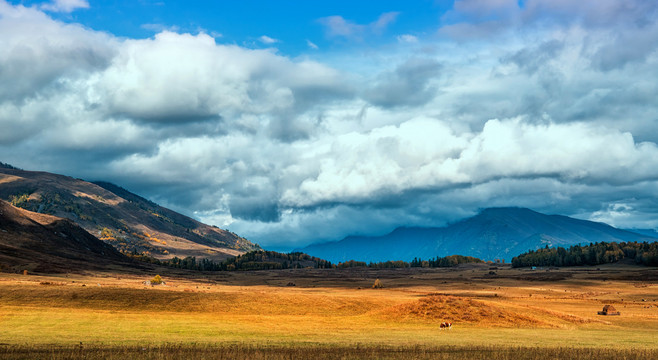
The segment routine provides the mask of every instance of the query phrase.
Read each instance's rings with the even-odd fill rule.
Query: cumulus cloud
[[[649,180],[658,175],[657,164],[658,149],[654,143],[635,143],[631,135],[584,124],[558,124],[530,125],[518,119],[488,121],[480,133],[455,134],[442,122],[430,119],[415,119],[404,123],[397,127],[384,127],[367,134],[347,134],[337,139],[330,148],[331,153],[325,154],[316,175],[303,181],[299,187],[287,190],[282,197],[283,203],[293,206],[315,206],[330,202],[351,203],[369,203],[380,194],[404,195],[407,191],[433,188],[437,189],[484,183],[501,178],[555,178],[565,182],[613,183],[619,185]],[[370,159],[366,164],[361,159]],[[595,157],[602,161],[592,161]]]
[[[21,100],[27,97],[32,97],[56,84],[58,79],[85,76],[89,73],[105,68],[114,55],[116,42],[106,34],[90,31],[78,25],[65,25],[58,23],[34,8],[26,8],[19,5],[14,7],[4,2],[0,2],[0,39],[0,83],[12,86],[0,86],[0,101],[13,100]]]
[[[125,41],[110,68],[103,72],[94,85],[94,90],[99,93],[107,112],[119,116],[126,116],[144,121],[165,123],[178,122],[218,121],[223,117],[232,117],[238,114],[250,114],[268,116],[284,112],[296,106],[305,106],[305,101],[316,92],[342,93],[337,71],[313,62],[294,63],[268,50],[251,50],[232,45],[217,45],[214,38],[202,33],[196,35],[161,32],[152,39]]]
[[[394,71],[385,73],[380,75],[374,87],[368,90],[365,95],[366,99],[373,104],[384,107],[390,107],[406,105],[422,105],[429,101],[435,95],[437,88],[432,84],[434,79],[440,75],[441,64],[433,59],[413,58],[398,66]]]
[[[314,60],[309,55],[290,58],[272,49],[252,49],[224,43],[205,33],[188,34],[165,29],[146,39],[118,38],[77,25],[54,20],[40,9],[0,2],[0,130],[0,160],[28,169],[51,171],[88,179],[113,181],[162,204],[232,230],[266,246],[293,247],[319,240],[335,240],[350,234],[382,234],[403,225],[433,226],[457,220],[487,206],[526,206],[541,211],[609,221],[619,226],[657,227],[655,194],[658,188],[657,82],[658,72],[656,6],[646,2],[606,0],[595,10],[593,2],[540,1],[462,0],[437,25],[444,36],[432,39],[401,35],[381,48],[374,46],[366,52],[333,54]],[[357,40],[383,34],[399,15],[387,12],[369,24],[359,24],[337,16],[320,19],[330,37]],[[307,39],[310,51],[318,47]]]

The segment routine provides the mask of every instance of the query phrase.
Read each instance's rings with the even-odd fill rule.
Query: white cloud
[[[418,43],[418,39],[416,36],[408,34],[404,34],[402,35],[398,35],[396,38],[398,42],[403,43],[411,43],[413,44]]]
[[[151,31],[155,33],[159,33],[165,31],[174,32],[178,32],[180,31],[180,27],[175,25],[168,26],[166,25],[154,23],[149,23],[141,25],[141,28]]]
[[[325,26],[327,36],[332,37],[340,37],[359,40],[362,40],[364,36],[373,34],[377,35],[381,35],[390,25],[396,21],[399,12],[388,12],[380,15],[377,20],[369,24],[359,24],[344,18],[338,15],[330,16],[318,19],[319,23]]]
[[[380,17],[374,23],[370,24],[371,30],[377,34],[381,34],[387,27],[396,21],[399,12],[388,12],[380,15]]]
[[[319,49],[319,47],[314,43],[307,39],[306,42],[309,48],[315,50]]]
[[[281,202],[291,207],[306,207],[335,202],[346,203],[367,203],[378,197],[387,195],[400,196],[409,191],[434,188],[438,190],[458,186],[481,184],[501,178],[556,178],[562,181],[591,183],[610,182],[625,184],[648,180],[658,176],[658,148],[652,143],[636,144],[630,134],[582,123],[530,125],[519,119],[488,121],[480,133],[455,134],[444,122],[430,119],[414,119],[395,127],[388,126],[363,134],[352,133],[339,136],[315,162],[321,164],[313,175],[283,193]]]
[[[40,6],[42,10],[53,12],[58,12],[69,13],[74,11],[78,9],[85,9],[89,8],[89,4],[87,0],[54,0],[50,3],[47,3]]]
[[[336,15],[322,18],[318,20],[321,24],[325,26],[327,31],[327,35],[333,37],[337,36],[342,37],[346,37],[359,36],[366,28],[366,26],[357,24],[352,22],[345,19],[341,16]]]
[[[613,226],[618,226],[618,224],[627,224],[632,217],[633,207],[626,204],[622,203],[613,203],[608,205],[605,210],[596,211],[588,218],[592,221],[603,222]]]
[[[43,13],[33,8],[27,8],[20,6],[13,7],[4,2],[0,2],[0,61],[2,68],[0,75],[0,86],[0,102],[10,99],[16,100],[32,97],[56,84],[59,78],[87,77],[89,73],[104,69],[115,54],[117,41],[105,34],[88,30],[78,25],[65,25],[52,20]]]
[[[101,94],[108,113],[157,122],[195,122],[236,116],[241,113],[272,115],[302,104],[302,95],[307,96],[312,93],[311,87],[319,91],[325,90],[331,92],[340,85],[337,72],[320,64],[309,62],[294,63],[267,50],[252,50],[230,45],[217,45],[212,37],[202,33],[195,35],[162,32],[153,39],[124,41],[119,53],[114,59],[111,67],[102,73],[93,89]]]
[[[273,44],[279,42],[280,40],[269,37],[269,36],[264,35],[260,37],[259,36],[258,40],[263,43],[266,44]]]

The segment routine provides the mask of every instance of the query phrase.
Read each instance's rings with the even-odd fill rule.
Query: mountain
[[[18,207],[35,212],[69,219],[93,235],[122,251],[144,253],[160,259],[193,256],[215,260],[221,260],[260,248],[259,246],[231,232],[207,225],[163,207],[128,191],[116,185],[104,182],[91,183],[86,181],[52,173],[20,170],[3,164],[0,168],[0,198],[5,200]]]
[[[635,228],[633,229],[624,229],[627,231],[633,232],[639,234],[649,237],[658,238],[658,231],[657,231],[653,229],[639,229]]]
[[[117,267],[136,266],[132,261],[108,244],[101,241],[69,220],[47,215],[35,213],[15,207],[4,201],[0,200],[0,271],[7,271],[16,272],[24,270],[40,272],[65,272],[79,270],[91,270],[106,269],[113,266]]]
[[[415,257],[425,259],[456,254],[471,256],[487,260],[502,259],[509,261],[514,256],[526,251],[548,246],[569,246],[584,243],[607,241],[657,241],[653,237],[615,228],[606,224],[577,219],[558,215],[546,215],[524,208],[490,208],[482,211],[477,215],[445,227],[435,228],[398,228],[385,236],[350,236],[336,242],[313,244],[300,250],[304,252],[336,263],[352,259],[363,261],[411,260]]]

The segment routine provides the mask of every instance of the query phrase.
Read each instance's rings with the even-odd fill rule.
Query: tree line
[[[336,268],[365,267],[379,269],[402,268],[422,267],[425,268],[452,267],[462,264],[469,263],[483,263],[484,261],[478,258],[469,256],[455,255],[450,255],[450,256],[430,258],[429,260],[423,260],[419,258],[415,258],[410,262],[406,262],[401,260],[381,262],[370,262],[368,263],[359,261],[351,260],[337,264]]]
[[[619,243],[613,242],[600,242],[582,246],[577,244],[566,249],[562,247],[552,248],[546,247],[541,249],[529,251],[512,258],[512,267],[543,266],[564,266],[597,265],[617,262],[623,259],[632,259],[637,264],[649,266],[658,266],[658,242],[649,243],[645,242],[640,243],[636,242],[623,242]]]
[[[6,163],[0,162],[0,168],[3,168],[13,170],[23,170],[19,168],[18,168]]]
[[[415,257],[412,262],[406,262],[401,260],[381,262],[366,262],[351,260],[335,264],[323,259],[311,256],[302,252],[283,253],[261,250],[256,250],[222,261],[215,261],[208,259],[196,259],[196,257],[174,258],[166,260],[160,260],[144,254],[133,251],[125,254],[134,259],[158,265],[175,268],[202,271],[235,271],[287,269],[307,268],[324,269],[336,268],[340,269],[360,267],[379,269],[422,267],[428,268],[443,267],[450,267],[466,263],[483,263],[483,260],[469,256],[455,255],[424,260]]]
[[[329,261],[308,255],[300,252],[282,253],[272,251],[258,250],[253,251],[222,261],[214,261],[206,258],[198,260],[194,257],[186,257],[182,259],[177,257],[166,260],[159,260],[143,254],[140,254],[135,251],[126,255],[135,259],[163,266],[182,269],[205,271],[267,270],[278,269],[313,268],[332,268],[333,266]]]

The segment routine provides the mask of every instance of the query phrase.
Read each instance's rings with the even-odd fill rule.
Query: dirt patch
[[[420,299],[415,302],[392,307],[385,312],[383,316],[400,319],[438,322],[447,321],[456,324],[476,324],[480,326],[503,327],[559,327],[558,325],[544,320],[511,311],[497,305],[462,297],[438,295],[433,295]]]

